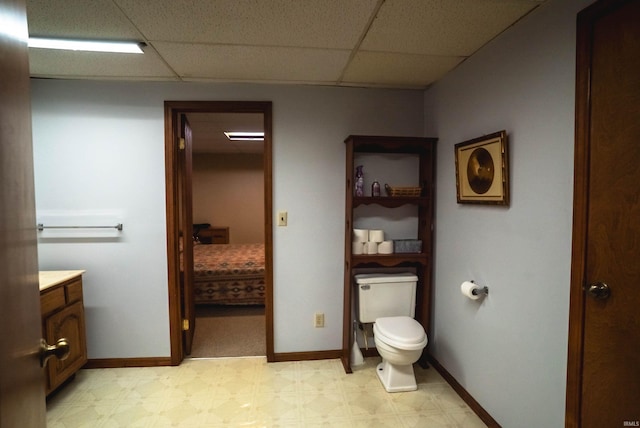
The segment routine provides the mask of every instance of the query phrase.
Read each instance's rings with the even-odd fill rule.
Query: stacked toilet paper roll
[[[389,254],[393,253],[393,241],[384,241],[384,230],[376,229],[371,230],[367,229],[353,229],[352,244],[352,254],[358,255],[363,254],[371,255],[380,254]]]
[[[393,241],[384,241],[379,244],[377,249],[379,254],[392,254],[393,252]]]
[[[374,255],[378,253],[378,243],[376,242],[369,241],[365,243],[365,254]]]
[[[352,254],[357,255],[366,254],[366,244],[368,241],[369,233],[369,229],[353,229],[352,244]]]
[[[369,234],[368,241],[373,242],[380,243],[384,241],[384,231],[382,230],[369,230]]]
[[[369,230],[367,229],[353,229],[353,237],[352,242],[365,242],[369,241]]]

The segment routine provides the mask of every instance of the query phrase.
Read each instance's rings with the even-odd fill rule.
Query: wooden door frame
[[[583,287],[586,281],[587,232],[588,220],[589,188],[590,118],[590,74],[592,55],[593,28],[596,20],[612,10],[617,8],[629,0],[600,0],[580,12],[577,17],[576,62],[576,71],[574,177],[574,191],[571,270],[567,370],[565,420],[565,427],[581,427],[581,399],[584,343],[585,295]]]
[[[265,254],[265,320],[267,361],[274,361],[273,316],[273,252],[272,165],[272,102],[266,101],[166,101],[164,107],[165,131],[165,174],[166,196],[167,253],[171,356],[171,365],[178,365],[185,358],[182,339],[182,320],[179,275],[178,221],[177,162],[179,126],[178,114],[186,113],[262,113],[264,121],[264,157],[263,161],[264,177],[264,232]]]
[[[178,193],[177,197],[180,202],[178,209],[179,236],[183,236],[181,256],[179,258],[184,271],[180,276],[181,287],[180,306],[182,310],[182,320],[190,327],[183,331],[183,345],[185,354],[191,354],[194,335],[196,326],[195,320],[194,271],[194,249],[192,245],[184,245],[184,239],[192,234],[193,224],[193,215],[192,178],[193,172],[192,131],[186,115],[182,113],[175,116],[179,119],[179,133],[176,140],[180,142],[180,147],[178,151],[178,164],[177,169]]]

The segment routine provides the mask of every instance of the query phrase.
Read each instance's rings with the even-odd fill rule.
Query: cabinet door
[[[47,368],[48,372],[47,393],[54,389],[83,366],[87,361],[84,314],[83,303],[80,301],[70,305],[45,319],[45,324],[46,338],[48,343],[54,343],[61,338],[66,338],[70,346],[70,353],[67,359],[63,360],[51,359],[48,364]]]

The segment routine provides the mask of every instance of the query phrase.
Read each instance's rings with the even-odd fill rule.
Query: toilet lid
[[[379,339],[392,346],[400,349],[411,350],[421,349],[427,345],[427,337],[423,327],[414,319],[407,316],[400,316],[398,317],[384,317],[376,319],[374,326],[374,334],[377,334]]]

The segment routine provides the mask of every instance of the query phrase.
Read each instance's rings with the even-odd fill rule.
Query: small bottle
[[[355,184],[355,196],[360,197],[364,196],[364,189],[363,166],[361,165],[356,167]]]
[[[375,181],[372,184],[372,196],[375,197],[379,197],[380,195],[380,185],[378,181],[377,180],[373,180]]]

